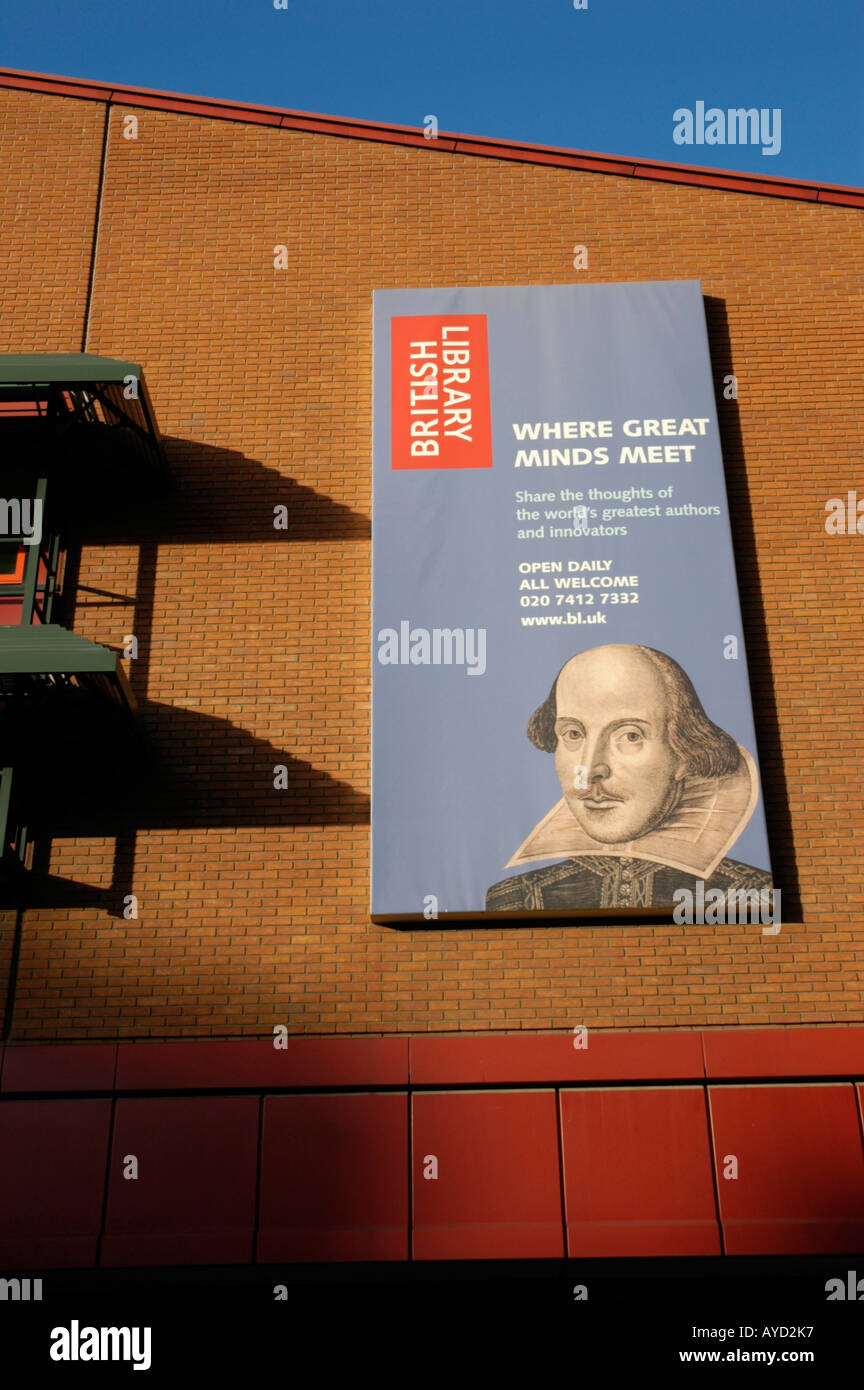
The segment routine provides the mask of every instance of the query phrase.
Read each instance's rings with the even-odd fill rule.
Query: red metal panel
[[[96,1265],[108,1149],[111,1101],[97,1100],[4,1101],[0,1107],[0,1269],[3,1273],[20,1268],[83,1267]]]
[[[116,1105],[109,1175],[107,1216],[100,1263],[105,1266],[166,1264],[247,1263],[251,1262],[257,1158],[258,1104],[257,1097],[186,1097],[158,1099],[122,1099]],[[124,1178],[124,1169],[129,1155],[138,1158],[138,1179]]]
[[[564,1089],[561,1094],[562,1143],[568,1248],[569,1257],[688,1255],[720,1255],[721,1247],[716,1212],[706,1099],[703,1087]]]
[[[413,1251],[416,1259],[561,1258],[564,1252],[555,1092],[548,1090],[527,1091],[418,1093],[412,1097]],[[437,1162],[437,1178],[431,1176],[433,1157]]]
[[[148,92],[137,98],[135,89],[114,89],[111,99],[119,106],[150,110],[160,110],[212,119],[222,119],[251,124],[266,125],[278,127],[281,121],[281,114],[235,106],[229,103],[203,101],[187,98],[164,98]]]
[[[113,1089],[117,1049],[115,1044],[78,1044],[74,1045],[15,1045],[7,1047],[5,1064],[2,1077],[2,1091],[8,1093],[42,1091],[54,1092],[71,1091],[109,1091]]]
[[[264,1103],[258,1260],[265,1262],[294,1261],[408,1260],[408,1111],[406,1094],[369,1094],[268,1097]]]
[[[718,171],[711,177],[705,174],[691,171],[688,166],[649,166],[640,161],[635,167],[634,175],[638,178],[665,181],[689,185],[714,187],[724,191],[739,192],[754,195],[794,198],[809,201],[816,201],[818,185],[807,185],[742,176],[730,177]]]
[[[709,1032],[703,1034],[707,1078],[728,1078],[860,1075],[864,1067],[864,1027],[806,1027]]]
[[[385,135],[393,133],[416,136],[418,130],[417,126],[400,125],[356,120],[352,118],[334,116],[318,113],[282,109],[283,122],[304,121],[317,124],[343,136],[355,134],[360,138],[375,138],[379,132]],[[439,132],[438,138],[453,138],[449,132]],[[286,124],[286,128],[302,128],[290,126]]]
[[[203,1042],[119,1044],[117,1086],[118,1090],[301,1087],[406,1085],[408,1078],[408,1042],[406,1038],[288,1038],[286,1048],[275,1048],[271,1041]]]
[[[696,1032],[616,1033],[589,1030],[586,1048],[573,1047],[577,1038],[570,1032],[548,1035],[460,1036],[456,1037],[424,1036],[410,1040],[411,1084],[415,1085],[552,1084],[556,1083],[597,1081],[703,1080],[704,1072],[700,1034]]]
[[[851,191],[841,191],[834,193],[823,187],[818,194],[818,202],[834,204],[844,206],[851,206],[864,207],[864,195],[855,193]]]
[[[497,144],[496,142],[456,137],[455,144],[456,152],[467,155],[558,167],[587,169],[592,172],[610,173],[622,176],[633,176],[634,162],[626,160],[615,161],[583,155],[575,156],[566,151],[554,148],[547,150],[542,147]]]
[[[853,1085],[842,1084],[709,1087],[709,1093],[717,1182],[726,1252],[730,1254],[806,1254],[862,1251],[864,1247],[864,1158]],[[725,1168],[732,1172],[731,1158],[737,1159],[737,1178],[723,1176]]]
[[[0,71],[0,86],[48,93],[54,95],[64,95],[72,97],[105,101],[110,98],[110,89],[74,79],[65,79],[46,75],[12,71]]]
[[[379,140],[384,143],[449,152],[453,150],[453,140],[439,135],[433,139],[425,137],[421,128],[392,127],[355,123],[321,117],[294,115],[281,117],[281,128],[313,133],[334,135],[343,138],[353,138],[371,141]]]

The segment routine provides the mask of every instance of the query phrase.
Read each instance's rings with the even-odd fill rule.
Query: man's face
[[[667,698],[662,680],[648,658],[631,648],[615,645],[597,648],[571,659],[560,674],[556,688],[557,711],[555,765],[566,803],[582,829],[599,842],[610,844],[635,839],[657,827],[676,803],[686,768],[667,743]]]

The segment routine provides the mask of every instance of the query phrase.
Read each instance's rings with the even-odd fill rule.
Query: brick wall
[[[864,267],[858,209],[370,141],[112,103],[86,350],[142,363],[179,488],[154,539],[104,546],[85,549],[79,582],[121,596],[114,604],[80,590],[73,625],[84,635],[116,647],[132,631],[141,645],[131,676],[172,790],[134,835],[55,841],[51,871],[90,887],[89,901],[24,913],[12,1039],[268,1034],[282,1021],[295,1033],[527,1030],[849,1023],[864,1019],[864,996],[855,934],[864,906],[859,848],[862,812],[864,538],[824,534],[824,500],[861,484],[862,324],[851,299]],[[784,926],[776,938],[742,927],[514,925],[395,930],[368,920],[371,312],[373,288],[664,279],[701,278],[707,308],[775,879],[783,890]],[[14,185],[2,208],[2,352],[81,349],[106,106],[98,101],[9,89],[0,93],[3,169]],[[112,915],[111,885],[138,896],[137,921]],[[291,768],[291,791],[272,789],[274,764]],[[722,399],[725,372],[739,376],[739,402]],[[5,971],[15,914],[0,918]],[[588,246],[589,270],[572,270],[573,244]],[[273,530],[273,505],[288,505],[290,530]],[[290,270],[272,268],[276,244],[289,246]],[[138,140],[122,137],[127,114],[138,116]]]

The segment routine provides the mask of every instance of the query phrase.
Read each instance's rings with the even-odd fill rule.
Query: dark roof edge
[[[420,147],[437,151],[578,169],[593,172],[843,206],[864,207],[864,189],[631,158],[440,131],[435,139],[427,139],[421,129],[200,97],[180,95],[146,88],[110,85],[89,80],[0,68],[0,86],[108,103],[123,103],[146,109],[168,110],[191,115],[388,143]]]

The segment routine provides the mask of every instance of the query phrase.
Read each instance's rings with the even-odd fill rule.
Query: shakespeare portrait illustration
[[[752,817],[758,798],[758,780],[753,756],[707,717],[691,679],[670,656],[646,646],[617,644],[594,647],[570,658],[560,671],[549,694],[530,719],[526,734],[538,749],[552,754],[563,797],[530,833],[506,865],[508,869],[539,860],[561,858],[563,862],[523,872],[495,883],[488,891],[485,909],[492,912],[598,908],[633,909],[668,906],[679,888],[694,890],[698,882],[724,893],[771,889],[771,874],[725,856]]]

